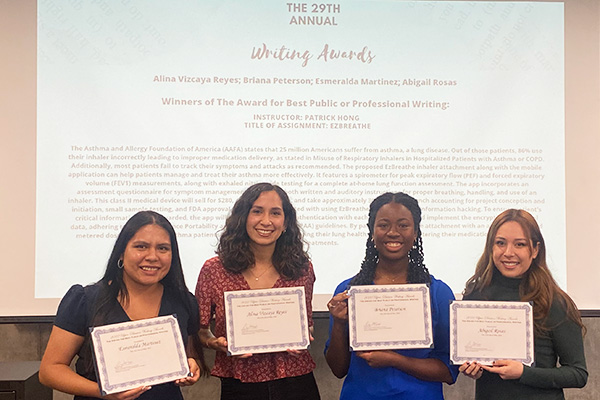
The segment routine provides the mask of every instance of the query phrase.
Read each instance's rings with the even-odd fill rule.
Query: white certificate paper
[[[491,365],[493,361],[500,359],[518,360],[529,367],[534,361],[533,310],[529,302],[477,301],[453,301],[450,306],[450,357],[453,364],[475,361],[485,365]]]
[[[171,381],[188,376],[189,370],[185,348],[182,340],[178,323],[174,315],[102,326],[90,328],[97,370],[98,382],[103,395],[119,392],[143,386],[148,386]]]
[[[433,345],[431,313],[429,287],[425,284],[404,284],[402,285],[378,285],[354,286],[349,289],[348,294],[350,349],[354,351],[392,349],[429,348]]]
[[[228,349],[230,355],[235,355],[249,353],[263,353],[283,351],[290,349],[307,349],[310,343],[304,287],[291,287],[289,288],[233,291],[224,292]]]

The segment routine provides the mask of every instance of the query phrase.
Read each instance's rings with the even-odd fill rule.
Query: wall
[[[19,361],[40,360],[51,330],[51,323],[32,323],[30,324],[0,324],[0,361]],[[584,322],[588,330],[585,340],[585,347],[588,370],[590,374],[587,386],[583,389],[567,389],[566,394],[566,400],[591,400],[600,398],[600,318],[584,318]],[[328,368],[323,355],[324,344],[327,337],[328,319],[324,318],[315,318],[315,340],[312,345],[311,352],[317,363],[315,374],[323,400],[332,400],[338,398],[342,381],[335,378]],[[185,400],[195,399],[210,400],[219,398],[219,381],[215,378],[203,379],[193,386],[184,390]],[[464,376],[459,378],[456,384],[451,386],[445,386],[445,394],[446,400],[465,400],[474,398],[474,382]],[[67,400],[73,397],[55,391],[53,400]],[[215,355],[209,351],[207,355],[210,362]]]

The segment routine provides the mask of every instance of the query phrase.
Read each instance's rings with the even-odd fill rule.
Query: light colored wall
[[[32,323],[30,324],[0,324],[0,362],[9,361],[23,361],[40,360],[49,336],[52,324],[46,323]],[[600,318],[583,318],[588,331],[584,341],[588,370],[590,374],[587,386],[583,389],[567,389],[566,394],[567,400],[589,400],[600,399]],[[341,385],[341,381],[334,377],[327,366],[323,354],[324,344],[327,337],[328,318],[315,318],[315,340],[312,345],[311,352],[317,364],[315,374],[323,400],[333,400],[338,398]],[[184,390],[185,400],[214,400],[219,399],[219,381],[215,378],[203,379],[193,386]],[[469,378],[459,377],[457,384],[450,386],[445,386],[445,394],[446,400],[466,400],[474,398],[474,384]],[[55,391],[53,400],[67,400],[73,397]],[[207,358],[211,363],[214,353],[208,351]]]

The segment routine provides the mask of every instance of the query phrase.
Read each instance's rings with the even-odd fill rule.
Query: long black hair
[[[411,213],[414,223],[414,229],[418,236],[408,254],[409,260],[409,265],[407,283],[431,283],[431,277],[424,263],[424,256],[422,244],[422,237],[420,228],[421,216],[421,210],[417,200],[407,194],[402,192],[394,193],[387,192],[377,197],[371,202],[369,211],[368,228],[369,230],[366,245],[366,253],[360,269],[359,273],[352,278],[350,285],[364,285],[371,284],[375,277],[375,272],[379,258],[379,254],[374,243],[373,236],[375,221],[377,213],[382,206],[393,202],[404,205]]]
[[[96,317],[101,318],[113,302],[120,298],[124,301],[128,302],[128,292],[123,280],[123,268],[119,268],[118,263],[122,258],[128,243],[141,228],[147,225],[157,225],[163,228],[168,233],[171,244],[172,259],[170,269],[166,276],[161,281],[163,286],[170,289],[180,297],[181,302],[187,306],[188,302],[188,290],[186,285],[182,268],[178,244],[174,229],[170,222],[162,215],[153,211],[140,211],[134,215],[126,222],[117,238],[107,264],[104,275],[98,283],[102,286],[96,304]]]
[[[123,279],[123,268],[118,265],[123,256],[128,243],[141,228],[147,225],[156,225],[162,227],[169,235],[171,246],[171,264],[168,274],[159,282],[168,290],[175,295],[178,300],[186,309],[189,315],[193,315],[196,311],[190,303],[189,291],[185,283],[177,239],[174,228],[164,216],[154,211],[140,211],[131,217],[124,225],[117,238],[107,263],[106,269],[103,276],[97,283],[100,287],[98,295],[92,307],[91,321],[93,326],[105,325],[107,316],[119,305],[119,299],[124,302],[128,301],[129,295]],[[203,351],[196,336],[192,335],[193,350],[200,363],[201,373],[206,376],[208,369],[204,360]],[[92,363],[85,368],[93,368]],[[85,340],[89,340],[88,333]],[[82,348],[90,346],[85,344]]]
[[[247,188],[234,205],[227,219],[218,244],[217,253],[226,270],[235,273],[240,273],[255,264],[254,254],[250,247],[250,239],[247,232],[246,224],[250,209],[262,192],[275,191],[281,199],[285,220],[286,229],[277,240],[272,260],[274,268],[286,279],[296,279],[308,272],[309,258],[304,248],[304,243],[301,230],[297,222],[296,211],[292,205],[286,192],[278,186],[270,183],[257,183]]]

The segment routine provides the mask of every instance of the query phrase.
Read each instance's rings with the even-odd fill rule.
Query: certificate
[[[90,328],[99,385],[103,395],[119,392],[139,387],[157,384],[171,381],[188,376],[189,370],[186,352],[184,347],[176,317],[172,315],[160,317]]]
[[[310,343],[304,287],[291,287],[287,288],[233,291],[224,293],[228,349],[229,355],[235,355],[249,353],[263,353],[283,351],[290,349],[307,349]]]
[[[474,361],[490,366],[493,361],[500,359],[509,359],[519,361],[529,366],[534,362],[533,312],[531,304],[527,302],[477,301],[453,301],[450,306],[450,359],[455,364]]]
[[[427,284],[405,284],[401,285],[382,285],[352,286],[348,292],[348,310],[350,347],[352,351],[391,349],[427,348],[433,345],[432,325],[431,318],[429,288]]]

